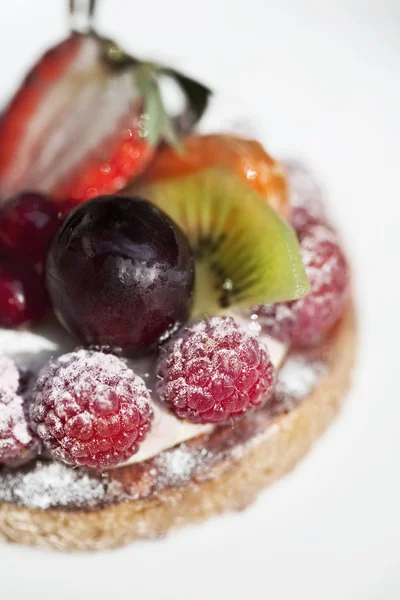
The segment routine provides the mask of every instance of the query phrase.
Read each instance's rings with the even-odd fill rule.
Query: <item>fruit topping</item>
[[[310,293],[303,298],[290,302],[266,305],[254,308],[253,312],[258,316],[258,321],[264,332],[283,341],[299,345],[305,345],[316,342],[334,325],[341,316],[348,294],[349,275],[347,263],[337,237],[331,230],[323,225],[311,225],[300,234],[301,252],[311,287]]]
[[[7,198],[26,189],[41,189],[48,192],[51,183],[47,184],[47,177],[52,177],[52,173],[56,171],[58,153],[56,144],[62,123],[61,119],[62,107],[66,108],[69,97],[73,97],[75,89],[72,85],[71,75],[78,72],[78,66],[82,61],[84,55],[83,51],[87,39],[83,36],[74,34],[47,52],[32,69],[2,115],[0,126],[0,134],[2,142],[0,149],[0,197]]]
[[[38,321],[46,315],[49,309],[50,305],[49,299],[44,282],[43,277],[36,272],[33,267],[28,264],[21,261],[8,258],[0,257],[0,327],[12,328]]]
[[[111,467],[125,461],[138,450],[140,442],[144,439],[151,427],[152,412],[149,393],[143,380],[130,369],[124,361],[110,354],[85,350],[81,350],[65,355],[46,365],[39,375],[30,410],[31,418],[37,434],[54,458],[68,464],[97,468]]]
[[[276,211],[285,216],[288,214],[288,198],[285,174],[283,167],[269,156],[260,143],[227,135],[193,135],[185,139],[181,151],[177,152],[173,147],[164,146],[157,151],[154,159],[144,174],[143,179],[149,181],[191,174],[203,169],[214,167],[223,168],[236,173],[242,180],[247,182],[251,187],[260,193]]]
[[[47,283],[56,315],[67,330],[89,345],[102,345],[121,348],[134,354],[145,353],[162,339],[166,339],[173,331],[187,320],[191,308],[194,284],[194,262],[187,238],[178,226],[157,207],[140,198],[108,196],[95,199],[79,207],[66,220],[54,239],[48,254],[47,271]]]
[[[48,246],[60,225],[60,221],[58,209],[51,200],[40,194],[34,193],[21,193],[10,200],[0,208],[0,248],[4,250],[34,263],[44,263]]]
[[[0,463],[12,467],[17,467],[30,461],[37,455],[39,448],[39,443],[34,437],[28,425],[24,408],[24,402],[23,398],[20,394],[20,376],[17,368],[13,361],[9,358],[4,356],[0,356]]]
[[[185,231],[197,258],[195,311],[197,315],[209,314],[213,315],[230,306],[241,306],[299,298],[308,291],[308,284],[301,258],[296,237],[291,229],[284,221],[261,197],[236,175],[219,169],[206,169],[190,175],[156,181],[139,187],[139,193],[167,212]]]
[[[173,70],[141,62],[125,54],[116,44],[93,33],[83,34],[73,33],[67,39],[48,51],[31,70],[20,88],[3,113],[0,125],[0,198],[7,198],[25,190],[39,191],[60,199],[68,198],[77,202],[102,194],[115,193],[142,171],[152,158],[157,142],[163,137],[174,144],[177,140],[177,133],[162,101],[158,80],[162,75],[174,78],[187,99],[186,124],[189,128],[200,118],[207,104],[209,89]]]
[[[162,349],[158,367],[158,374],[160,379],[158,391],[161,399],[179,418],[186,419],[196,423],[228,423],[250,409],[262,405],[271,398],[274,380],[274,369],[266,349],[258,340],[236,324],[232,318],[215,317],[210,320],[200,322],[185,330],[169,342],[166,349]]]
[[[315,224],[328,224],[325,208],[323,204],[321,187],[309,170],[300,163],[296,161],[288,161],[284,163],[286,171],[288,182],[290,202],[290,221],[295,230],[299,232],[305,229],[308,225]]]
[[[124,186],[129,178],[140,172],[151,158],[154,151],[142,135],[141,124],[142,100],[132,77],[114,76],[100,59],[101,46],[98,37],[91,35],[72,34],[69,38],[47,52],[33,68],[3,115],[0,127],[0,135],[2,142],[0,149],[0,197],[7,197],[25,189],[38,190],[62,198],[66,197],[81,200],[106,192],[113,192]]]

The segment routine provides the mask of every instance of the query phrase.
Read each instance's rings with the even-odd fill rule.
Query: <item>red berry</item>
[[[18,261],[5,258],[0,258],[0,327],[14,328],[30,322],[36,322],[45,316],[50,307],[50,303],[43,279],[31,266]]]
[[[291,208],[290,221],[296,231],[301,231],[307,226],[313,224],[327,224],[327,216],[322,200],[323,194],[320,186],[308,169],[296,161],[286,161],[285,166],[289,186],[290,204]]]
[[[34,438],[26,420],[23,397],[19,395],[20,381],[20,376],[17,368],[12,360],[1,355],[0,360],[0,463],[15,467],[22,465],[36,457],[39,449],[39,442]]]
[[[51,241],[60,225],[59,212],[55,204],[43,195],[35,193],[21,193],[10,200],[3,206],[0,212],[0,246],[8,252],[22,257],[34,263],[44,263],[47,249]]]
[[[299,345],[305,345],[318,341],[326,331],[332,327],[341,316],[348,293],[348,284],[349,278],[347,262],[340,246],[336,235],[328,228],[322,225],[311,225],[300,234],[301,253],[311,285],[311,292],[303,298],[291,302],[272,304],[254,308],[255,312],[258,316],[258,321],[265,332],[282,341]]]
[[[267,352],[257,339],[238,326],[232,318],[215,317],[208,321],[201,322],[185,330],[181,336],[172,340],[160,358],[158,372],[160,378],[159,391],[160,397],[179,418],[186,419],[196,423],[226,423],[249,410],[264,403],[272,396],[274,378],[274,369]]]
[[[99,468],[111,467],[125,461],[137,452],[139,443],[143,440],[150,429],[153,412],[150,405],[150,396],[143,380],[139,377],[121,360],[114,355],[84,350],[80,350],[63,356],[47,365],[40,374],[34,391],[30,412],[32,421],[39,437],[55,458],[68,464]]]

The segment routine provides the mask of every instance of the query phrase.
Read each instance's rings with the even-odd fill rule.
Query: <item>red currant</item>
[[[14,259],[6,258],[0,258],[0,326],[5,327],[12,328],[20,326],[30,322],[36,322],[46,315],[50,305],[50,303],[43,279],[31,266]]]
[[[7,252],[20,256],[34,263],[44,263],[46,251],[60,224],[59,209],[51,200],[38,193],[21,193],[5,203],[0,212],[0,247]]]

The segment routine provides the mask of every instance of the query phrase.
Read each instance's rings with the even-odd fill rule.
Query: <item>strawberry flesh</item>
[[[145,168],[153,155],[153,149],[147,141],[141,128],[142,100],[130,72],[113,72],[105,66],[101,59],[100,47],[101,39],[94,35],[73,33],[68,38],[46,53],[33,68],[3,114],[0,124],[0,201],[26,189],[52,194],[56,199],[78,202],[100,194],[115,193]]]

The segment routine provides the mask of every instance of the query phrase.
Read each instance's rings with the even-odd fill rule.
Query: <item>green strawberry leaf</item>
[[[177,148],[179,147],[179,138],[173,126],[172,122],[165,109],[163,102],[157,77],[157,72],[151,64],[143,63],[134,69],[134,75],[137,85],[143,97],[144,107],[144,117],[146,120],[145,127],[147,131],[147,139],[151,145],[155,145],[162,139],[164,139]]]
[[[178,84],[185,95],[191,115],[193,124],[196,124],[200,120],[207,109],[210,97],[212,93],[211,90],[199,82],[175,70],[168,67],[162,67],[161,72],[166,75],[172,77]]]
[[[202,117],[208,106],[211,90],[202,84],[172,68],[154,63],[141,61],[129,55],[111,40],[97,37],[100,43],[101,55],[102,62],[114,72],[121,72],[130,70],[143,97],[145,126],[149,143],[155,145],[163,139],[179,151],[181,147],[179,140],[180,136],[189,133]],[[163,77],[170,77],[175,81],[185,96],[186,105],[181,114],[175,117],[168,115],[162,97],[159,80]]]

